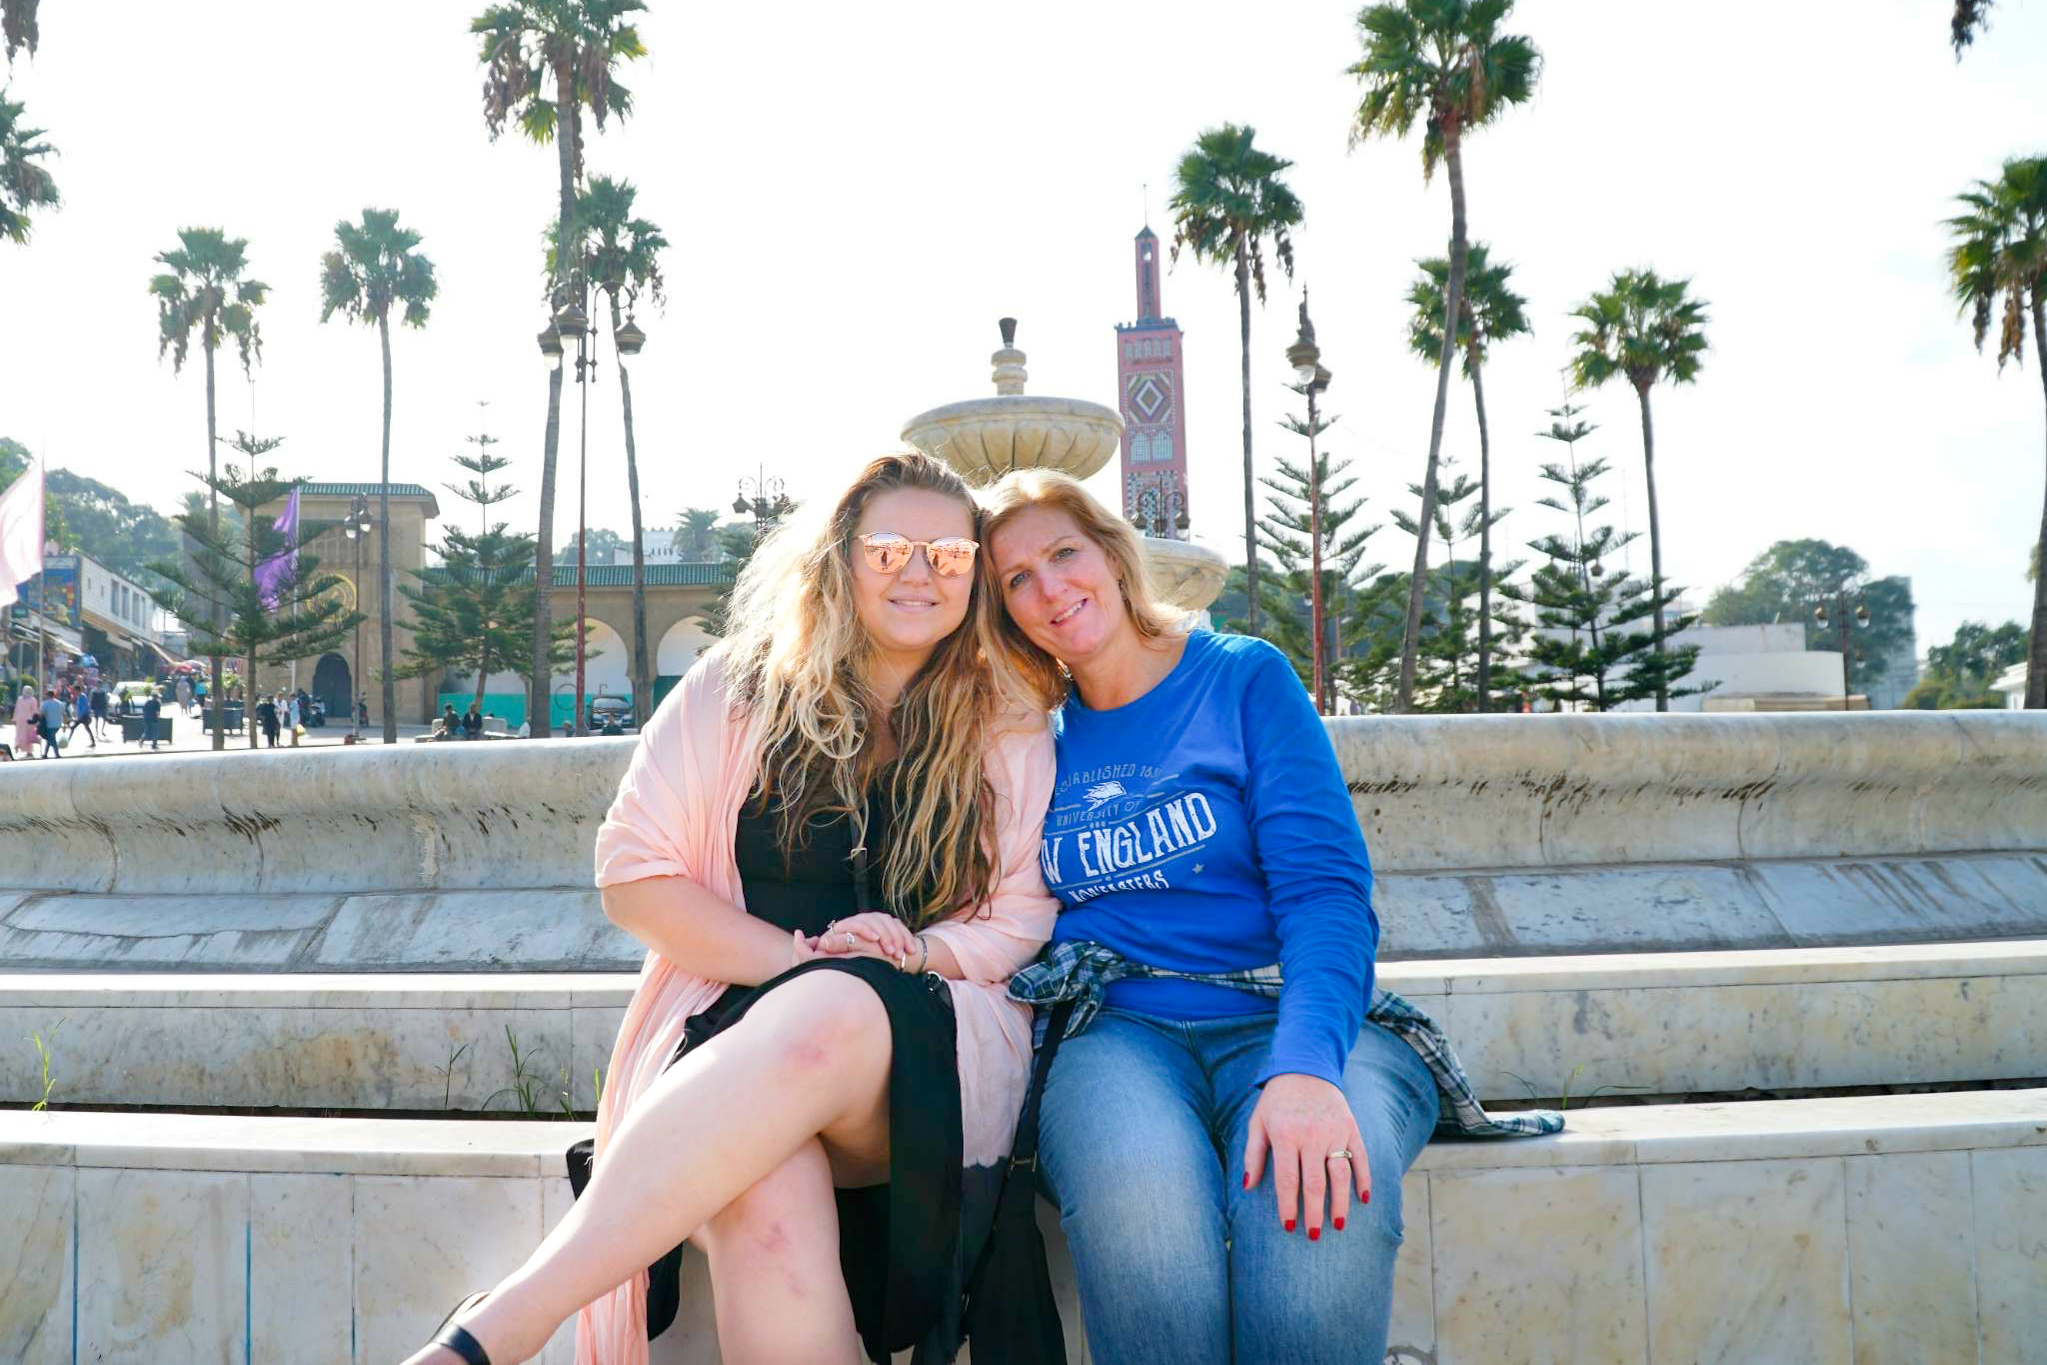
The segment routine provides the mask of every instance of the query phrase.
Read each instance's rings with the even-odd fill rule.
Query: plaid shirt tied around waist
[[[1038,1009],[1037,1028],[1041,1036],[1047,1007],[1063,1001],[1076,1001],[1065,1035],[1070,1038],[1086,1029],[1102,1006],[1108,985],[1126,979],[1157,978],[1184,980],[1224,986],[1275,999],[1281,994],[1283,981],[1281,965],[1208,973],[1181,972],[1132,961],[1106,945],[1087,940],[1051,944],[1038,960],[1016,973],[1008,987],[1010,997]],[[1543,1136],[1563,1131],[1563,1114],[1545,1109],[1490,1116],[1480,1103],[1445,1033],[1429,1016],[1404,999],[1384,989],[1374,990],[1365,1021],[1388,1029],[1410,1045],[1434,1077],[1442,1104],[1436,1135],[1475,1138]]]

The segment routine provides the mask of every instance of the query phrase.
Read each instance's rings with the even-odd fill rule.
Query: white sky
[[[1260,144],[1291,159],[1308,220],[1294,239],[1342,420],[1327,439],[1354,462],[1373,522],[1420,476],[1433,394],[1432,372],[1405,353],[1403,296],[1417,257],[1442,251],[1449,225],[1445,180],[1423,187],[1415,141],[1346,150],[1355,0],[914,2],[710,6],[657,0],[642,28],[652,56],[626,71],[639,111],[590,140],[590,169],[630,178],[669,239],[667,313],[641,315],[650,339],[634,374],[644,511],[651,527],[690,505],[730,506],[735,476],[763,465],[801,496],[825,496],[920,409],[986,393],[997,316],[1019,315],[1034,391],[1114,403],[1114,323],[1134,313],[1130,252],[1146,183],[1161,236],[1172,165],[1200,130],[1227,120],[1255,124]],[[1621,266],[1691,277],[1711,307],[1710,352],[1697,385],[1655,394],[1666,569],[1700,599],[1775,539],[1811,535],[1855,546],[1878,572],[1913,576],[1922,651],[1965,618],[2026,619],[2032,593],[2022,574],[2042,501],[2043,408],[2035,357],[2000,377],[1946,297],[1941,257],[1952,195],[2008,157],[2047,149],[2047,0],[1999,0],[1989,31],[1958,65],[1946,43],[1949,0],[1810,0],[1706,6],[1645,0],[1523,0],[1512,19],[1547,59],[1536,100],[1468,144],[1471,230],[1516,266],[1537,335],[1501,349],[1486,376],[1504,540],[1514,548],[1554,527],[1535,468],[1561,451],[1533,435],[1560,398],[1571,307]],[[393,477],[441,487],[483,401],[523,496],[503,506],[518,525],[534,516],[545,403],[539,237],[557,197],[553,149],[485,137],[470,17],[482,0],[361,0],[341,19],[294,4],[218,2],[43,6],[41,54],[16,60],[11,90],[56,145],[63,211],[42,217],[27,249],[0,245],[0,434],[168,510],[206,453],[197,351],[182,378],[157,358],[151,260],[184,225],[218,225],[249,239],[254,274],[273,285],[254,395],[230,364],[219,389],[223,425],[285,435],[284,472],[342,481],[377,477],[380,388],[374,332],[318,320],[317,268],[337,219],[387,205],[422,232],[443,284],[429,327],[396,335]],[[1227,553],[1242,552],[1237,316],[1228,278],[1185,259],[1165,281],[1165,306],[1187,332],[1195,532]],[[1299,441],[1279,429],[1294,308],[1276,271],[1273,301],[1253,318],[1254,414],[1262,464]],[[1629,391],[1582,398],[1603,429],[1582,450],[1611,458],[1613,512],[1645,528],[1638,418]],[[591,524],[628,526],[615,375],[607,366],[590,411]],[[1454,386],[1446,449],[1476,474],[1476,427],[1464,385]],[[574,445],[565,440],[559,530],[574,529]],[[1413,543],[1390,528],[1373,541],[1374,559],[1410,561]]]

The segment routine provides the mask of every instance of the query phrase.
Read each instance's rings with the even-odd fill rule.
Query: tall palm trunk
[[[1491,673],[1491,602],[1489,437],[1482,386],[1482,367],[1477,357],[1472,356],[1471,373],[1481,450],[1480,507],[1479,592],[1480,610],[1477,684],[1479,713],[1490,711]]]
[[[397,743],[396,687],[393,670],[392,573],[390,558],[390,508],[389,499],[393,382],[388,317],[387,313],[378,317],[382,357],[383,393],[381,479],[379,487],[379,581],[378,585],[380,664],[380,693],[383,739],[386,744]]]
[[[554,501],[559,446],[562,373],[558,367],[550,376],[548,412],[545,430],[535,566],[534,640],[528,702],[530,733],[537,737],[551,733],[553,535]],[[579,257],[579,243],[575,231],[575,172],[579,151],[579,107],[575,99],[572,54],[564,51],[555,58],[559,199],[555,291],[560,296],[571,274],[570,262]],[[559,305],[560,298],[550,298],[550,309]]]
[[[1247,620],[1249,634],[1257,635],[1259,626],[1258,560],[1255,536],[1254,479],[1250,363],[1250,287],[1247,250],[1241,241],[1236,252],[1236,286],[1240,304],[1241,369],[1246,559]]]
[[[2047,498],[2043,498],[2043,509],[2036,570],[2025,705],[2027,709],[2047,709]],[[2047,295],[2047,284],[2037,281],[2031,291],[2031,309],[2036,345],[2036,367],[2041,373],[2043,395],[2047,395]]]
[[[1641,412],[1652,565],[1653,620],[1655,633],[1654,650],[1660,666],[1665,650],[1665,633],[1666,627],[1660,547],[1660,534],[1654,466],[1653,428],[1648,385],[1638,385],[1637,389]],[[1656,711],[1667,712],[1669,708],[1667,685],[1664,675],[1659,670],[1656,694]]]
[[[550,372],[535,553],[533,636],[528,705],[530,733],[537,738],[551,731],[553,542],[557,464],[563,372],[559,366]]]
[[[210,481],[217,477],[217,427],[216,423],[214,313],[209,312],[202,321],[202,340],[206,364],[207,461],[209,475],[209,534],[216,545],[219,540],[219,518],[218,493]],[[209,697],[215,709],[215,720],[211,747],[216,751],[225,751],[225,731],[224,659],[217,653],[209,657]],[[209,612],[211,630],[217,639],[221,623],[217,601]],[[203,725],[205,712],[202,706],[201,715]]]
[[[1438,489],[1438,465],[1446,415],[1448,382],[1455,348],[1467,260],[1466,209],[1461,163],[1460,131],[1454,121],[1444,128],[1444,152],[1452,200],[1452,232],[1442,347],[1438,359],[1438,380],[1423,488],[1423,499],[1417,522],[1417,549],[1411,582],[1394,710],[1400,713],[1411,712],[1429,541]]]
[[[621,393],[630,506],[633,569],[631,607],[634,636],[632,665],[633,713],[638,724],[644,726],[653,704],[653,678],[648,656],[646,616],[646,582],[641,504],[637,468],[629,373],[623,353],[615,356]],[[615,338],[621,324],[620,311],[615,293],[609,296],[612,331]]]

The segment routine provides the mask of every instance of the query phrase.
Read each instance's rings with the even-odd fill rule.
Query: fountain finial
[[[991,376],[999,395],[1012,396],[1023,395],[1026,378],[1025,353],[1015,347],[1014,340],[1017,321],[1014,317],[1003,317],[998,322],[1003,344],[990,358],[994,368]]]

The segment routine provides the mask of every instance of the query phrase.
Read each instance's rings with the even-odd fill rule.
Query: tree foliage
[[[303,479],[279,477],[276,467],[258,467],[257,462],[281,444],[281,438],[257,438],[240,431],[231,445],[244,458],[242,466],[230,461],[217,473],[193,475],[239,511],[244,535],[216,535],[208,512],[195,508],[179,516],[179,528],[191,546],[189,558],[162,558],[149,567],[169,585],[151,593],[157,602],[189,624],[194,653],[216,658],[233,657],[246,660],[251,678],[266,664],[284,664],[339,648],[364,616],[343,606],[341,576],[320,572],[318,559],[302,549],[286,563],[283,573],[266,591],[257,581],[257,566],[275,560],[291,548],[286,539],[258,509],[281,502]],[[313,538],[302,525],[299,540]],[[250,726],[250,748],[257,742]]]
[[[413,609],[414,640],[395,676],[407,678],[453,673],[474,676],[474,700],[480,707],[489,676],[508,671],[531,681],[534,595],[528,578],[534,564],[533,537],[511,532],[503,521],[483,526],[473,533],[457,526],[452,518],[443,525],[440,566],[410,572],[415,582],[397,587]],[[452,457],[471,477],[462,483],[445,485],[459,498],[476,505],[486,518],[489,507],[516,494],[516,489],[490,483],[490,477],[511,463],[490,453],[487,442],[479,442],[477,454]],[[573,661],[573,621],[553,628],[549,661],[558,667]]]
[[[1949,644],[1930,647],[1927,654],[1927,667],[1919,683],[1904,698],[1902,706],[1914,709],[1998,709],[2007,704],[1990,686],[2002,672],[2027,658],[2029,642],[2026,630],[2015,621],[1993,627],[1981,622],[1963,621]]]
[[[5,90],[0,88],[0,237],[17,244],[27,243],[32,227],[31,215],[41,210],[59,208],[62,200],[56,183],[43,161],[58,154],[46,139],[46,131],[24,123],[25,104],[5,98]]]
[[[1319,449],[1312,491],[1320,494],[1319,528],[1315,517],[1307,458],[1277,460],[1277,474],[1262,476],[1268,510],[1257,522],[1259,544],[1272,555],[1276,568],[1272,578],[1261,578],[1261,635],[1284,651],[1304,684],[1312,692],[1315,654],[1312,603],[1315,532],[1319,530],[1322,596],[1325,615],[1324,661],[1329,674],[1327,698],[1315,698],[1318,708],[1333,700],[1342,641],[1326,638],[1331,631],[1340,634],[1345,607],[1384,566],[1364,563],[1369,540],[1381,527],[1358,521],[1366,499],[1344,499],[1358,480],[1348,473],[1350,461],[1334,459],[1327,449]],[[1281,425],[1305,439],[1311,430],[1304,416],[1288,416]],[[1318,413],[1313,432],[1317,437],[1337,419]]]
[[[1838,625],[1820,628],[1813,619],[1814,606],[1824,602],[1832,614],[1839,594],[1847,593],[1851,616],[1858,600],[1871,615],[1868,627],[1851,626],[1851,650],[1860,649],[1862,658],[1850,658],[1850,683],[1867,687],[1884,679],[1888,660],[1911,639],[1914,605],[1908,580],[1901,577],[1869,578],[1867,562],[1852,549],[1815,539],[1778,541],[1751,561],[1737,581],[1714,590],[1700,616],[1701,624],[1715,626],[1758,625],[1795,621],[1803,623],[1806,649],[1836,650],[1841,646]]]
[[[1536,626],[1525,644],[1534,692],[1563,708],[1609,711],[1623,702],[1694,694],[1710,689],[1711,683],[1686,688],[1675,685],[1692,672],[1699,653],[1698,646],[1668,647],[1667,638],[1690,625],[1694,617],[1669,616],[1659,628],[1654,617],[1678,598],[1679,588],[1667,588],[1660,597],[1649,583],[1609,566],[1613,553],[1636,537],[1603,524],[1584,529],[1585,521],[1607,505],[1607,499],[1590,491],[1592,483],[1609,470],[1603,459],[1577,463],[1574,455],[1570,466],[1544,463],[1541,478],[1559,486],[1563,493],[1538,502],[1571,518],[1568,534],[1550,534],[1528,543],[1543,559],[1524,586],[1503,585],[1503,593],[1532,607]]]

